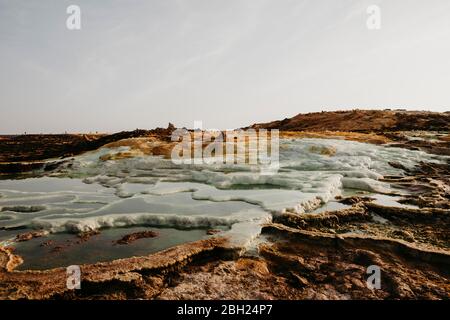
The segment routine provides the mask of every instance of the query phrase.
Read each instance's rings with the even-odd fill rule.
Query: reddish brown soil
[[[285,131],[336,131],[359,132],[407,131],[412,130],[445,131],[450,131],[450,112],[440,113],[421,111],[379,110],[353,110],[351,111],[319,112],[317,113],[299,114],[291,118],[287,118],[283,120],[266,123],[256,124],[251,127],[256,128],[277,129]]]
[[[40,169],[51,170],[58,166],[62,161],[57,160],[50,162],[43,160],[65,158],[80,154],[84,152],[97,149],[107,144],[125,139],[141,137],[156,136],[162,140],[170,140],[170,135],[174,128],[170,123],[168,129],[159,128],[151,130],[138,130],[127,132],[126,131],[108,135],[65,134],[60,135],[34,134],[11,136],[1,136],[0,143],[0,174],[11,173],[20,173]]]

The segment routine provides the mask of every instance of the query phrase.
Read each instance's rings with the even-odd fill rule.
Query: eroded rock
[[[126,245],[131,243],[137,240],[147,238],[154,238],[160,235],[156,232],[152,231],[140,231],[142,232],[137,232],[129,234],[124,236],[120,239],[115,242],[117,244],[122,245]]]
[[[40,230],[36,231],[33,231],[25,233],[19,234],[16,236],[15,241],[19,242],[28,241],[34,238],[37,238],[46,236],[50,233],[48,231],[44,230]]]

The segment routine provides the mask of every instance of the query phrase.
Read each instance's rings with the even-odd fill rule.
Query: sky
[[[400,108],[416,110],[449,111],[450,105],[450,0],[146,0],[38,0],[0,0],[0,133],[112,132],[140,128],[166,127],[169,121],[179,127],[193,127],[195,121],[202,121],[204,128],[229,129],[293,116],[299,113],[341,109],[373,109]],[[78,5],[81,10],[81,30],[69,30],[65,24],[70,15],[65,11],[69,5]],[[367,7],[377,5],[380,9],[380,29],[369,30]]]

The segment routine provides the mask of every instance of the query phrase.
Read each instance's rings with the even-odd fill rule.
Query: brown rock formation
[[[59,165],[62,161],[43,162],[43,160],[55,158],[65,158],[80,154],[84,152],[97,149],[107,144],[125,139],[154,136],[164,141],[170,141],[170,136],[174,129],[173,125],[169,124],[168,128],[158,128],[151,130],[143,130],[125,131],[109,135],[63,134],[58,135],[46,134],[33,134],[10,136],[2,136],[0,147],[0,174],[23,172],[41,169],[52,170],[54,167]]]
[[[256,124],[252,126],[254,128],[277,129],[285,131],[336,131],[359,132],[407,131],[412,130],[450,131],[450,113],[441,113],[421,111],[385,110],[356,110],[347,111],[323,112],[300,114],[291,118],[287,118],[283,120],[266,123]]]
[[[115,242],[117,244],[124,245],[129,244],[137,240],[147,238],[154,238],[160,235],[156,232],[152,231],[143,231],[141,232],[137,232],[129,234],[124,236],[120,239]]]

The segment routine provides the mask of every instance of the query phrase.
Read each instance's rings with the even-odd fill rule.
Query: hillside
[[[402,131],[417,130],[442,131],[450,131],[450,112],[441,113],[421,111],[387,110],[352,110],[350,111],[344,111],[322,112],[302,114],[282,120],[265,123],[255,124],[251,126],[253,128],[278,129],[286,131],[341,131],[364,132]]]

